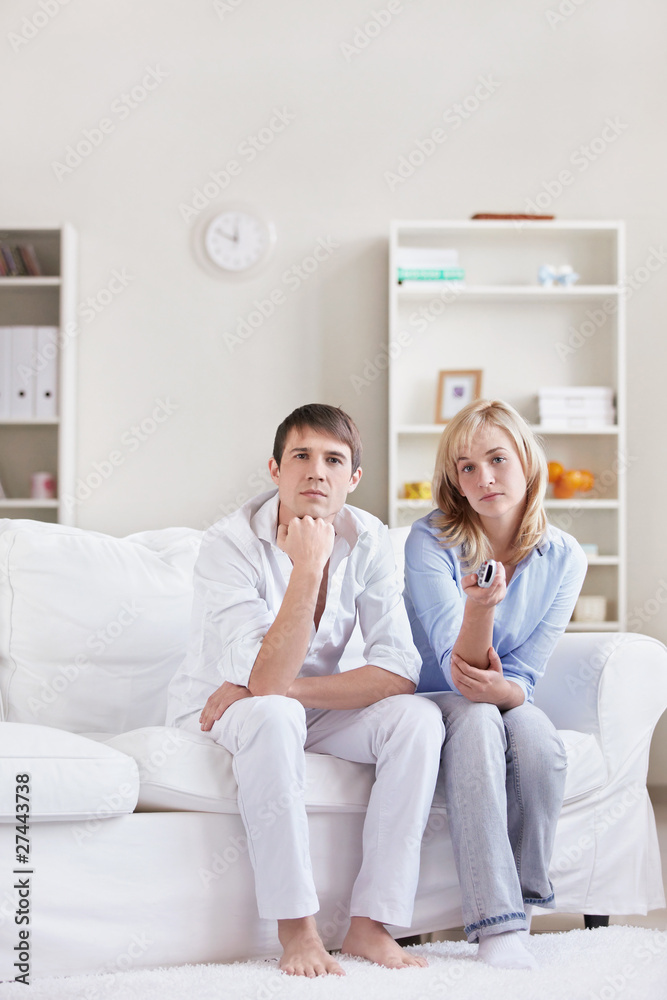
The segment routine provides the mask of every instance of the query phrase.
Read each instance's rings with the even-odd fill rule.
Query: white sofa
[[[277,954],[275,926],[257,917],[252,876],[228,753],[201,735],[163,727],[167,683],[185,651],[191,600],[191,575],[201,533],[177,527],[119,538],[28,520],[0,520],[0,898],[0,980],[14,979],[19,927],[14,921],[19,902],[16,877],[15,775],[31,774],[29,895],[31,976],[243,959]],[[658,641],[639,635],[565,634],[538,688],[537,702],[560,728],[569,753],[566,797],[558,828],[552,871],[559,911],[589,914],[642,914],[665,905],[654,819],[645,784],[651,732],[667,704],[667,651]],[[360,861],[360,834],[373,768],[309,753],[307,794],[314,872],[322,907],[317,919],[327,946],[339,946],[345,929],[350,889]],[[422,869],[412,929],[394,929],[397,935],[461,926],[460,897],[443,803],[436,798],[422,847]],[[400,560],[405,533],[392,533]],[[281,810],[280,801],[268,803],[267,836],[271,812]]]

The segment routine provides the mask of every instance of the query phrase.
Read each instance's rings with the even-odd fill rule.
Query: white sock
[[[496,967],[512,969],[535,969],[539,967],[533,955],[525,948],[518,931],[508,931],[500,934],[480,937],[478,951],[478,959]]]

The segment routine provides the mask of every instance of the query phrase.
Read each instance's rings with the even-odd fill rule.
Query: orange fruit
[[[579,471],[582,478],[582,482],[579,488],[581,491],[588,492],[593,488],[595,481],[595,477],[593,473],[585,469]]]
[[[548,479],[549,483],[556,483],[562,475],[564,471],[562,464],[556,461],[550,461],[548,464]]]
[[[560,482],[573,491],[581,490],[584,479],[580,470],[565,470],[562,474]]]
[[[554,484],[554,497],[558,499],[569,499],[573,497],[574,493],[574,489],[565,482],[563,477]]]

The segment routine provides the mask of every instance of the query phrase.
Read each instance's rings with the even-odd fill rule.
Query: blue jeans
[[[425,695],[441,707],[446,730],[441,773],[451,836],[462,893],[462,905],[466,936],[471,943],[485,936],[528,927],[524,904],[554,908],[554,893],[548,874],[557,820],[562,806],[567,763],[565,751],[556,729],[544,713],[529,702],[505,712],[490,704],[472,702],[455,692]]]

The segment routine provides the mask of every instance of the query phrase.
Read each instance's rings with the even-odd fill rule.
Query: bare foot
[[[304,976],[310,978],[331,974],[342,976],[345,974],[342,968],[327,952],[318,933],[314,917],[310,916],[302,918],[278,920],[278,936],[283,948],[283,954],[279,963],[281,970],[289,975]]]
[[[343,942],[341,950],[342,954],[347,954],[367,959],[377,964],[394,969],[406,968],[412,966],[427,967],[428,964],[424,958],[405,952],[390,935],[383,924],[365,917],[352,917],[350,928]]]

